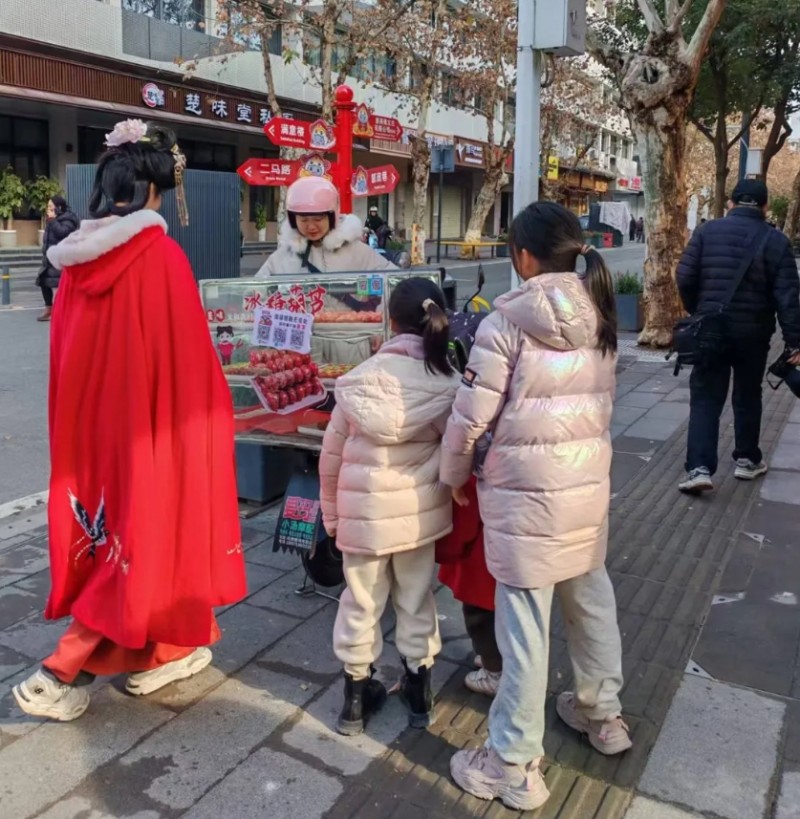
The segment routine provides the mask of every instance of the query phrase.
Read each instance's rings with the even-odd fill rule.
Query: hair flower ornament
[[[129,119],[117,123],[112,131],[105,136],[105,145],[110,148],[146,140],[147,126],[141,119]]]

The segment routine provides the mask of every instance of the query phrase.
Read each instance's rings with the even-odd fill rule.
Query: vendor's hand
[[[800,366],[800,352],[797,352],[792,356],[788,359],[788,363],[794,366]]]
[[[458,488],[452,488],[452,497],[454,501],[458,506],[463,507],[467,507],[469,504],[469,500],[467,495],[463,487]]]

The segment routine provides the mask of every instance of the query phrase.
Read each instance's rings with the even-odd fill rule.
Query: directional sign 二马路
[[[251,158],[242,164],[237,170],[240,177],[250,185],[259,186],[281,186],[291,184],[298,175],[300,163],[296,161],[292,161],[276,159],[269,159]]]

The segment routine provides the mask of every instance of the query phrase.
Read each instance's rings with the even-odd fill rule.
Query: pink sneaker
[[[451,759],[450,767],[452,776],[457,785],[468,793],[480,799],[491,800],[499,798],[506,807],[521,811],[534,810],[545,804],[550,795],[539,767],[539,760],[535,760],[526,766],[505,763],[490,746],[478,749],[457,752]]]
[[[599,752],[605,755],[614,755],[622,753],[632,747],[629,728],[620,716],[602,721],[589,719],[580,708],[572,691],[560,694],[557,700],[557,712],[560,718],[569,726],[582,734],[586,734],[593,747]]]

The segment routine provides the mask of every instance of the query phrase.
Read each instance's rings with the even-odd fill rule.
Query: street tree
[[[590,51],[609,71],[620,91],[620,104],[628,114],[635,137],[642,153],[647,232],[647,255],[644,267],[645,326],[639,337],[639,343],[665,347],[670,344],[673,324],[683,313],[673,275],[686,242],[688,205],[685,159],[687,122],[703,59],[711,37],[725,7],[725,0],[708,0],[702,15],[690,38],[684,37],[683,23],[693,6],[701,0],[624,0],[617,7],[616,22],[592,17],[589,40]]]

